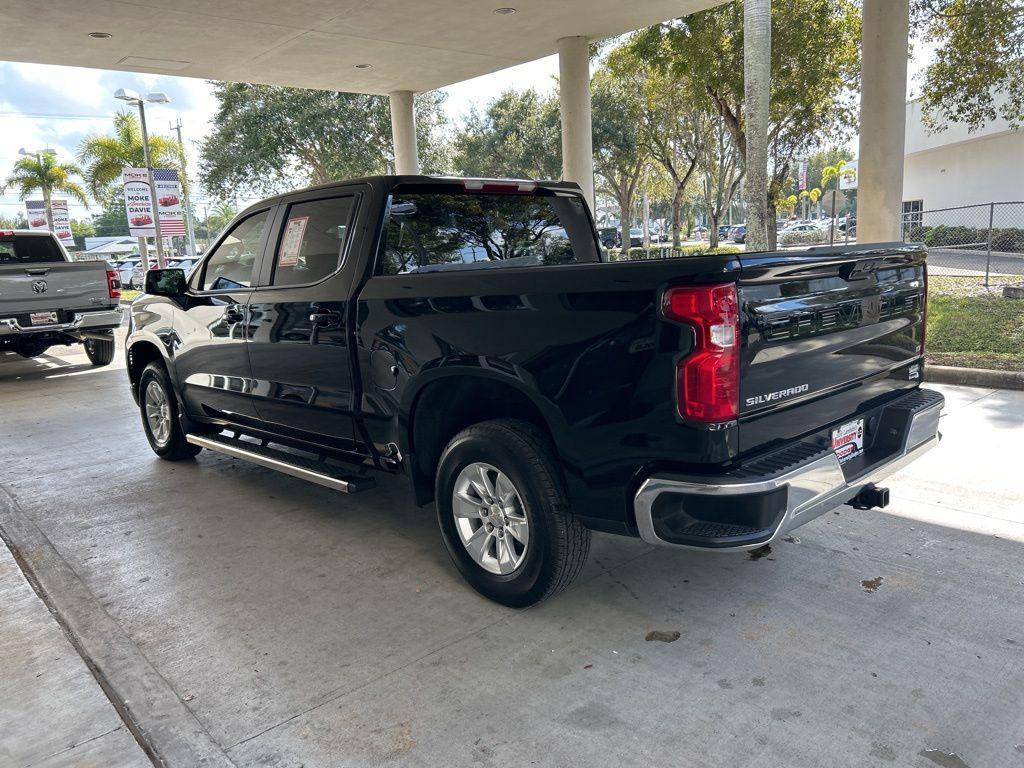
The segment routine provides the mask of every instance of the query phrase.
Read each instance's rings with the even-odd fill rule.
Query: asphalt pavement
[[[797,768],[886,766],[1024,768],[1024,487],[1020,458],[1024,435],[1024,393],[947,386],[942,445],[891,480],[892,504],[884,511],[837,510],[809,524],[761,558],[655,549],[637,541],[598,534],[582,579],[556,599],[522,612],[489,603],[464,585],[447,558],[431,511],[417,509],[401,479],[384,477],[375,491],[349,497],[207,451],[195,461],[168,464],[150,454],[119,355],[109,368],[93,369],[81,352],[56,350],[34,362],[0,356],[0,531],[14,545],[69,635],[22,581],[6,552],[0,554],[0,589],[5,594],[0,649],[21,648],[0,662],[0,765],[138,765],[140,748],[124,722],[169,766],[663,766]],[[54,760],[89,735],[113,745],[102,762]]]

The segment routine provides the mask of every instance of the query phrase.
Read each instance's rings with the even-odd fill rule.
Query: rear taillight
[[[109,297],[113,299],[120,299],[121,295],[121,286],[117,270],[106,270],[108,286]]]
[[[677,411],[684,420],[705,423],[725,422],[737,419],[739,409],[739,353],[740,335],[737,293],[735,284],[724,284],[668,288],[663,297],[662,314],[667,319],[689,325],[694,329],[695,341],[693,352],[677,363],[676,378]]]

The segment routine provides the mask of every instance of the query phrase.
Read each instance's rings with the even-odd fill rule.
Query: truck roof
[[[53,236],[53,233],[49,230],[14,229],[12,230],[0,230],[0,234],[7,236],[15,235],[20,236],[39,236],[44,237]]]
[[[269,203],[273,204],[297,194],[302,194],[315,191],[327,191],[337,188],[361,183],[387,190],[401,184],[432,185],[440,186],[473,182],[491,183],[496,182],[516,182],[526,184],[534,184],[541,189],[581,192],[580,186],[576,182],[568,181],[500,178],[447,176],[433,175],[410,175],[380,174],[339,180],[297,189],[264,198],[244,209],[241,213],[264,206]]]

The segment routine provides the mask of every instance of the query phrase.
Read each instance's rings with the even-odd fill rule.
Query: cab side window
[[[355,198],[351,196],[295,203],[289,206],[275,256],[272,286],[306,285],[315,283],[332,274],[338,269],[344,254]]]
[[[264,211],[252,215],[238,223],[221,242],[206,261],[201,290],[222,290],[252,287],[253,271],[259,255],[259,248],[263,234],[269,218],[269,211]]]

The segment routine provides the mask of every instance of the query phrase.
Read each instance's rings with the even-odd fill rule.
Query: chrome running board
[[[359,474],[313,459],[307,458],[260,444],[246,441],[223,434],[207,436],[188,434],[186,438],[187,442],[209,450],[245,460],[276,471],[346,493],[355,493],[375,487],[375,480],[372,476]]]

